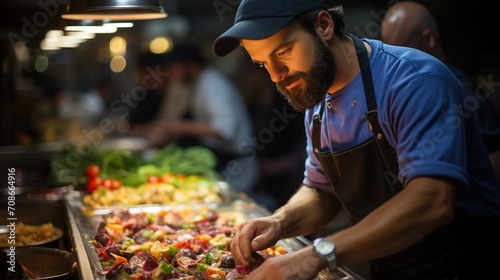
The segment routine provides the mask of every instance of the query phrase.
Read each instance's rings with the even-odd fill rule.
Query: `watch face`
[[[320,240],[316,245],[316,248],[317,252],[323,255],[327,255],[332,253],[334,250],[334,243],[331,241],[327,239],[322,239],[324,240]]]
[[[331,271],[335,270],[337,268],[337,264],[335,252],[335,245],[333,241],[327,238],[319,238],[315,240],[314,241],[314,254],[319,256],[327,261],[327,269]]]

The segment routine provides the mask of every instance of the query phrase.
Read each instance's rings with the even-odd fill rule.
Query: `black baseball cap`
[[[222,57],[233,51],[240,43],[240,39],[262,39],[270,36],[277,32],[282,28],[296,16],[317,10],[327,8],[323,0],[242,0],[237,10],[234,25],[221,35],[214,41],[213,48],[215,55]]]

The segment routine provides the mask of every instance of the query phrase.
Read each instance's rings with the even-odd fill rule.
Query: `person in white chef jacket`
[[[250,194],[253,190],[259,175],[259,168],[253,152],[253,135],[251,119],[242,95],[238,88],[223,72],[208,64],[199,47],[195,44],[182,43],[175,45],[167,59],[169,78],[169,86],[156,121],[144,134],[152,146],[160,147],[170,143],[176,143],[182,146],[202,145],[212,150],[217,156],[219,160],[218,170],[221,174],[235,190]]]

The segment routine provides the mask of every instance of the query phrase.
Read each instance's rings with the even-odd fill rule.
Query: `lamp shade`
[[[127,9],[135,9],[149,11],[153,11],[160,12],[161,6],[158,0],[88,0],[86,8],[87,11],[104,10]]]
[[[139,20],[158,19],[167,17],[167,15],[157,1],[149,0],[143,1],[147,4],[141,6],[137,3],[142,2],[138,0],[96,1],[96,6],[91,6],[91,0],[86,4],[87,1],[77,0],[71,0],[66,6],[66,11],[60,16],[64,19],[75,20]],[[106,6],[104,2],[109,2],[126,3],[126,6],[117,5],[112,8]],[[157,5],[152,5],[154,1]]]

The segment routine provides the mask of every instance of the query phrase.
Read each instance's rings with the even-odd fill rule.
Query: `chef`
[[[413,49],[390,46],[376,40],[358,38],[346,33],[342,6],[327,7],[321,0],[242,0],[238,9],[233,26],[215,40],[213,47],[216,55],[225,56],[241,45],[253,61],[267,70],[283,96],[298,111],[305,112],[305,131],[307,138],[307,156],[303,184],[285,205],[269,216],[250,220],[242,224],[235,233],[231,248],[236,264],[250,266],[252,252],[269,247],[281,239],[312,233],[329,223],[343,207],[349,215],[353,226],[314,241],[313,245],[283,256],[269,259],[251,273],[248,279],[311,279],[322,269],[329,269],[368,261],[372,263],[370,277],[377,279],[499,279],[499,247],[500,187],[496,185],[493,170],[473,117],[462,114],[465,94],[463,88],[446,66],[433,57]]]

